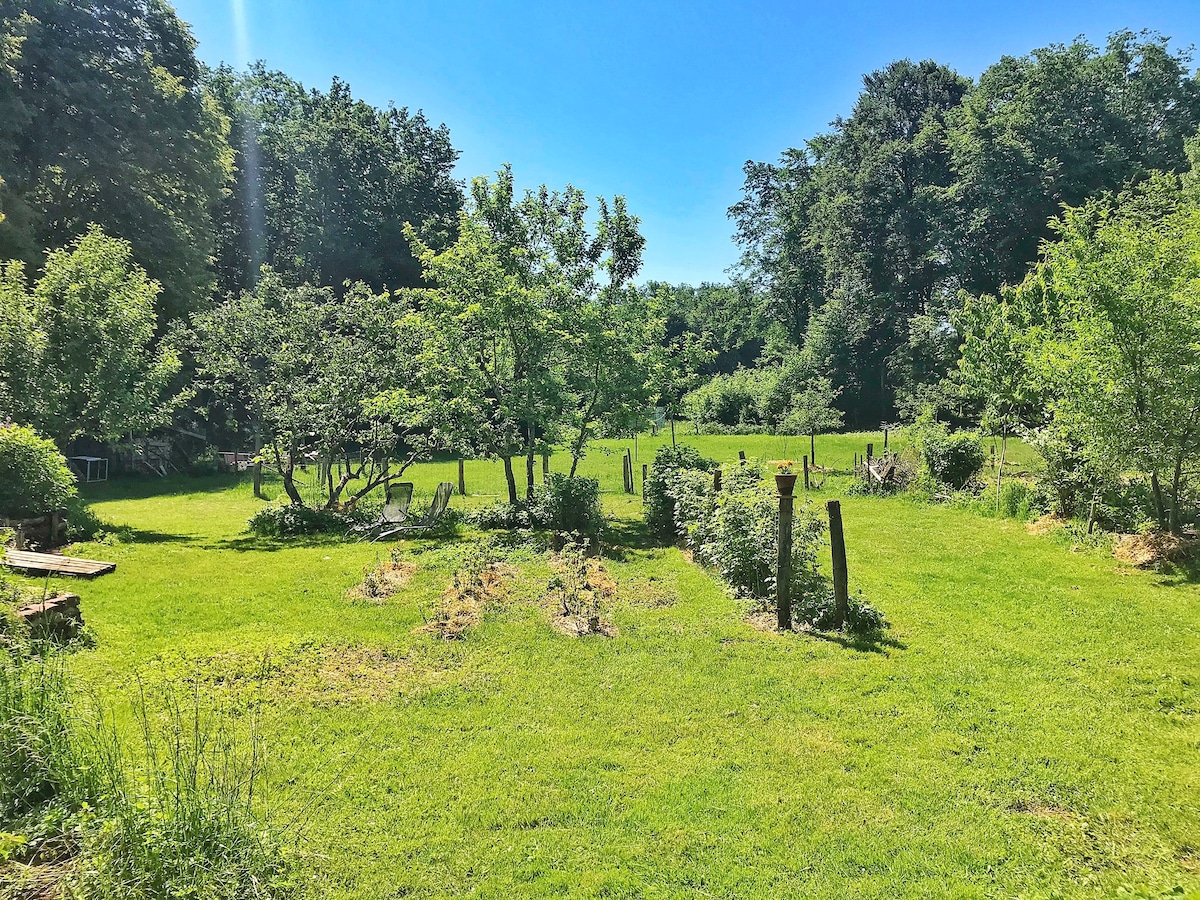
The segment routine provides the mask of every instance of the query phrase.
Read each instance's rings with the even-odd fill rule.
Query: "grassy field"
[[[834,636],[765,633],[750,626],[716,581],[673,548],[649,546],[635,526],[641,501],[620,493],[622,442],[606,442],[584,460],[583,471],[601,478],[607,510],[622,526],[604,564],[618,585],[614,638],[571,639],[552,631],[542,605],[549,564],[535,549],[516,548],[510,592],[462,642],[416,633],[479,534],[402,545],[416,572],[401,593],[380,604],[346,596],[384,548],[317,541],[282,544],[243,535],[244,521],[260,506],[245,483],[223,478],[114,484],[93,493],[100,517],[127,528],[121,543],[76,549],[118,562],[116,574],[77,585],[98,646],[72,655],[75,676],[119,710],[140,689],[152,697],[170,685],[191,685],[238,717],[255,713],[270,756],[271,806],[317,877],[315,894],[330,897],[693,897],[998,898],[1149,897],[1200,893],[1200,588],[1179,578],[1122,568],[1108,556],[1029,534],[1022,524],[899,499],[845,498],[850,578],[892,623],[885,641],[855,647]],[[808,439],[683,436],[714,458],[800,459]],[[465,504],[481,505],[504,492],[499,464],[468,462]],[[818,438],[817,462],[845,469],[875,434]],[[418,466],[413,478],[421,495],[457,475],[454,462]],[[641,437],[636,472],[662,441]],[[837,496],[835,477],[813,500]]]

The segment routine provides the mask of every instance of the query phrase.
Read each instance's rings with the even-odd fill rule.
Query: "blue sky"
[[[511,162],[521,186],[576,184],[591,196],[624,194],[642,222],[647,245],[642,277],[679,282],[720,281],[738,256],[725,210],[739,198],[744,160],[769,159],[824,129],[835,116],[850,111],[863,74],[899,58],[934,59],[974,78],[997,58],[1083,35],[1098,44],[1118,28],[1154,29],[1172,37],[1175,47],[1200,43],[1200,0],[1048,0],[871,2],[697,2],[689,4],[636,0],[535,2],[330,0],[175,0],[180,16],[192,25],[203,61],[240,63],[257,58],[311,86],[326,88],[335,74],[351,84],[354,94],[380,106],[392,100],[448,125],[454,145],[462,152],[457,175],[466,179]]]

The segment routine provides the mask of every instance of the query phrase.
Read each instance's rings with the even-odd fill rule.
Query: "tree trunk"
[[[255,430],[255,443],[254,448],[255,458],[253,470],[253,496],[258,499],[263,499],[262,488],[262,464],[261,460],[262,446],[262,431],[260,423]]]
[[[1167,529],[1168,524],[1162,489],[1157,472],[1151,472],[1151,479],[1152,494],[1154,502],[1156,517],[1161,528]]]
[[[503,458],[505,474],[508,491],[508,499],[510,505],[515,506],[519,503],[515,478],[511,456],[506,455]]]
[[[1180,503],[1179,497],[1181,489],[1182,473],[1182,456],[1177,456],[1173,477],[1171,489],[1170,530],[1174,533],[1179,533],[1181,526]]]

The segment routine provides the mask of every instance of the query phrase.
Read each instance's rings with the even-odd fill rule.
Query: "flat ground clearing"
[[[215,479],[113,486],[95,508],[106,520],[129,527],[124,544],[78,547],[82,555],[116,561],[117,573],[77,587],[99,646],[71,657],[77,675],[118,707],[138,688],[188,680],[234,710],[257,709],[270,752],[274,811],[291,826],[328,897],[385,897],[1113,897],[1127,884],[1135,897],[1200,889],[1200,588],[1026,533],[1022,525],[899,500],[848,498],[844,504],[852,583],[882,608],[892,624],[888,642],[859,648],[816,636],[763,634],[747,624],[716,582],[673,549],[645,546],[631,525],[622,529],[633,544],[605,562],[619,586],[615,639],[565,637],[553,631],[538,603],[549,570],[544,555],[520,550],[510,594],[463,641],[415,633],[478,533],[441,547],[411,540],[404,553],[417,567],[402,593],[380,604],[346,598],[379,546],[258,542],[239,533],[257,505],[245,484]],[[777,438],[688,438],[716,457],[785,455]],[[500,492],[499,466],[470,464],[468,490]],[[620,461],[595,452],[584,466],[619,490]],[[832,460],[845,465],[864,438],[819,440]],[[414,479],[427,494],[455,465],[422,466]],[[605,498],[611,513],[633,519],[641,503],[614,492]],[[792,438],[794,459],[808,441]]]

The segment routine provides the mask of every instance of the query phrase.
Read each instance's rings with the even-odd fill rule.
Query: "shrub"
[[[228,468],[219,452],[213,446],[207,446],[188,463],[188,474],[197,477],[206,477],[213,476],[227,472]]]
[[[977,434],[966,432],[952,433],[941,423],[936,421],[931,414],[923,414],[909,431],[910,443],[917,455],[924,475],[936,483],[949,486],[952,490],[961,490],[973,481],[982,469],[985,459],[983,447]]]
[[[41,437],[31,428],[15,425],[0,425],[0,515],[12,518],[28,518],[46,515],[64,506],[68,500],[76,495],[76,480],[65,459],[52,441]]]
[[[344,533],[357,520],[357,516],[337,511],[315,509],[300,505],[291,504],[280,506],[268,506],[259,511],[248,521],[247,530],[262,537],[285,538],[312,535]]]
[[[603,529],[604,519],[599,500],[599,480],[577,476],[571,477],[558,473],[549,473],[543,485],[537,487],[529,508],[530,518],[534,525],[560,532],[571,532],[594,536]]]
[[[716,463],[704,457],[694,448],[688,446],[660,447],[648,471],[648,475],[644,488],[644,520],[654,532],[663,537],[676,535],[675,502],[669,491],[669,485],[679,471],[688,469],[710,471],[716,467]]]
[[[793,619],[820,630],[828,630],[834,627],[836,609],[834,596],[830,586],[823,590],[815,590],[810,592],[793,605]],[[868,634],[881,631],[887,627],[887,623],[882,613],[868,602],[859,590],[848,597],[846,620],[844,624],[845,630],[859,634]]]
[[[683,469],[668,484],[668,493],[674,504],[676,530],[701,563],[714,567],[738,597],[769,607],[775,595],[778,536],[778,503],[773,493],[759,484],[755,466],[735,467],[732,479],[721,492],[712,492],[710,475],[703,470]],[[817,566],[817,553],[824,534],[824,522],[807,503],[794,509],[791,593],[798,599],[823,585]]]
[[[68,542],[91,541],[112,528],[100,519],[87,504],[77,497],[73,497],[65,503]]]
[[[1026,521],[1031,517],[1033,498],[1033,492],[1029,485],[1022,481],[1016,480],[1010,480],[1003,483],[1000,488],[997,506],[998,514],[1004,518],[1011,518]]]

